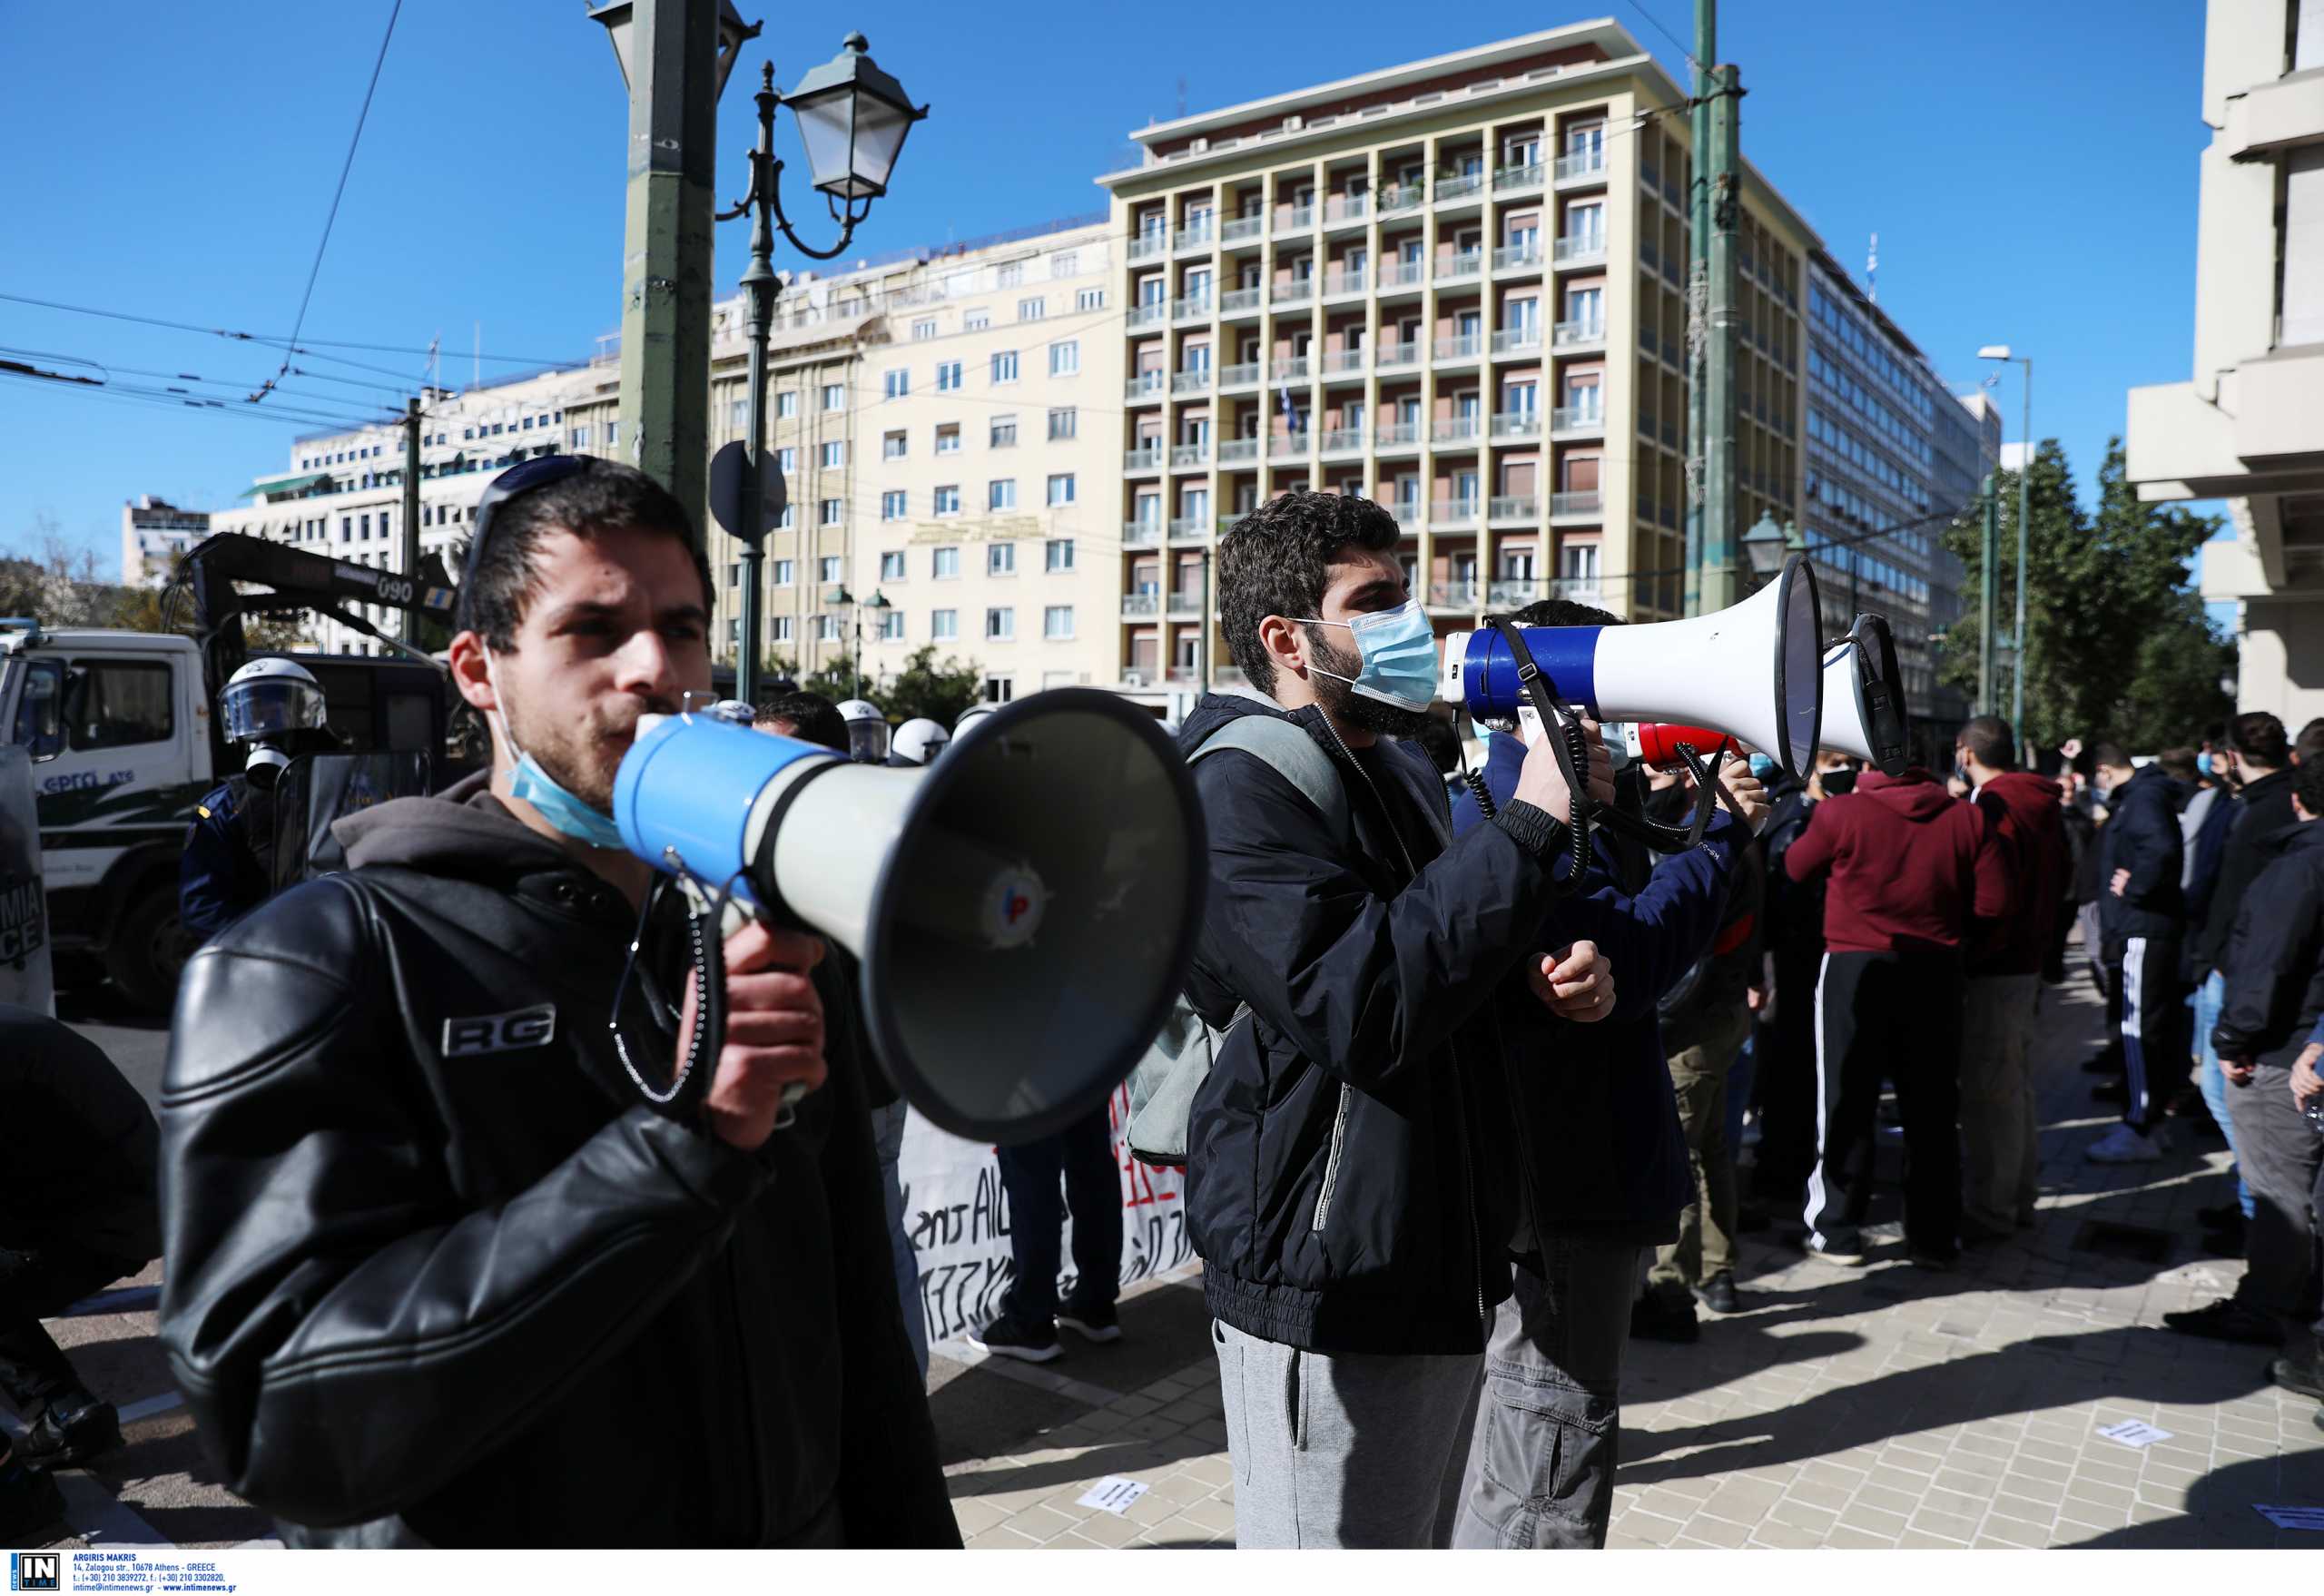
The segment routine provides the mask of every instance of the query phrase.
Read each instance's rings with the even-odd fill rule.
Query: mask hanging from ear
[[[618,826],[610,815],[593,807],[553,778],[538,762],[517,744],[504,713],[497,708],[491,713],[510,751],[517,756],[511,778],[511,795],[528,803],[556,830],[589,846],[617,851],[625,846]],[[487,676],[497,702],[500,696],[491,655],[487,651]]]

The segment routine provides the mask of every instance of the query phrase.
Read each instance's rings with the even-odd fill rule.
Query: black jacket
[[[2178,941],[2183,934],[2182,839],[2178,818],[2182,788],[2157,765],[2150,763],[2108,795],[2109,817],[2102,833],[2106,857],[2099,882],[2102,921],[2110,937]],[[2130,879],[2119,898],[2111,892],[2112,876],[2116,870],[2129,870]]]
[[[2284,768],[2245,784],[2236,798],[2237,812],[2211,891],[2204,918],[2195,936],[2189,958],[2197,981],[2221,966],[2246,892],[2275,856],[2270,840],[2296,822],[2292,807],[2293,770]]]
[[[1313,706],[1290,714],[1249,698],[1209,695],[1194,709],[1178,738],[1187,751],[1235,716],[1272,714],[1303,726],[1333,762],[1347,792],[1355,839],[1349,852],[1288,780],[1247,752],[1220,752],[1194,767],[1209,831],[1211,882],[1187,996],[1207,1023],[1225,1027],[1243,1002],[1252,1018],[1235,1026],[1191,1108],[1186,1205],[1213,1315],[1256,1337],[1324,1353],[1466,1354],[1482,1350],[1492,1309],[1511,1292],[1505,1248],[1531,1186],[1521,1172],[1535,1153],[1509,1102],[1513,1057],[1502,1042],[1495,1000],[1532,1002],[1514,966],[1539,948],[1539,930],[1554,892],[1541,850],[1561,843],[1565,831],[1531,805],[1511,804],[1500,821],[1452,842],[1442,781],[1417,751],[1380,741],[1383,793]],[[1436,838],[1414,857],[1388,805]]]
[[[2290,1068],[2308,1040],[2324,1007],[2324,822],[2297,822],[2264,839],[2272,859],[2246,892],[2226,952],[2223,1003],[2212,1039],[2221,1059],[2242,1059]]]
[[[0,1246],[27,1251],[68,1250],[119,1262],[122,1274],[133,1274],[161,1252],[156,1190],[157,1127],[150,1108],[102,1050],[62,1022],[30,1009],[0,1003],[0,1126],[7,1127],[7,1154],[0,1159]]]
[[[866,1111],[845,1033],[846,1004],[825,990],[831,1078],[756,1154],[743,1153],[647,1104],[620,1062],[606,1026],[636,916],[621,896],[480,792],[480,779],[441,798],[397,800],[338,823],[353,870],[299,885],[244,919],[190,961],[177,1007],[161,1119],[167,1258],[161,1334],[174,1375],[228,1488],[288,1522],[286,1538],[306,1545],[608,1545],[958,1544],[926,1403],[901,1319]],[[641,1069],[669,1069],[668,1005],[634,986],[620,1017]],[[661,960],[660,993],[678,992],[678,962]]]

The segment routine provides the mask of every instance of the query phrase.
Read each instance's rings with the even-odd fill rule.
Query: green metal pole
[[[419,399],[408,399],[404,425],[405,456],[401,499],[400,573],[417,586],[419,580],[420,542],[420,406]],[[408,646],[419,646],[421,616],[418,607],[407,607],[402,614],[400,633]]]
[[[1977,714],[1992,714],[1995,704],[1994,681],[1997,641],[1994,629],[1997,590],[1997,559],[1999,546],[1999,506],[1995,474],[1988,473],[1983,480],[1983,536],[1981,566],[1981,616]]]
[[[619,419],[628,460],[671,491],[701,527],[706,509],[707,421],[712,289],[718,0],[635,0],[632,37],[630,140],[625,236]]]
[[[1685,536],[1683,611],[1689,616],[1701,613],[1701,571],[1703,563],[1707,375],[1704,369],[1708,331],[1710,217],[1709,150],[1711,142],[1709,100],[1712,85],[1705,63],[1716,59],[1717,0],[1695,0],[1695,71],[1693,75],[1689,157],[1691,165],[1687,320],[1689,387],[1688,484]]]
[[[1735,65],[1712,67],[1710,206],[1711,230],[1709,241],[1704,506],[1699,613],[1713,613],[1733,605],[1739,597],[1737,563],[1738,458],[1734,394],[1740,318],[1734,293],[1734,261],[1741,220],[1741,189],[1738,165],[1739,74]]]
[[[756,96],[760,140],[753,157],[753,241],[750,261],[741,280],[747,304],[747,430],[742,492],[745,525],[757,535],[742,537],[738,561],[741,581],[738,620],[741,643],[737,656],[737,697],[754,705],[758,698],[763,625],[763,547],[765,533],[758,530],[764,487],[768,346],[778,283],[772,267],[773,127],[778,97],[773,88],[772,64],[763,64],[762,87]]]
[[[2022,424],[2024,457],[2020,465],[2016,561],[2016,577],[2012,714],[2011,720],[2021,758],[2027,745],[2024,713],[2024,680],[2028,658],[2026,591],[2030,518],[2030,475],[2035,448],[2030,425],[2031,357],[2024,359],[2024,393]]]

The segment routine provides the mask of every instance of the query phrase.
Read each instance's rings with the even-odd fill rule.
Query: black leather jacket
[[[848,1060],[844,1003],[825,992],[832,1078],[757,1154],[745,1154],[647,1106],[617,1059],[606,1023],[635,916],[619,895],[471,784],[442,798],[396,800],[340,824],[353,871],[302,884],[241,921],[192,960],[179,998],[162,1101],[163,1346],[224,1484],[286,1522],[285,1540],[306,1545],[958,1545],[926,1400],[901,1325],[861,1079]],[[671,1057],[656,1006],[633,989],[623,1015],[633,1059]]]

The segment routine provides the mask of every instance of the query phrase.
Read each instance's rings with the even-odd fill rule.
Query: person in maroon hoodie
[[[2014,912],[1969,954],[1962,1059],[1962,1137],[1965,1167],[1964,1236],[1972,1241],[1998,1239],[2034,1222],[2038,1158],[2036,1108],[2028,1058],[2043,965],[2066,889],[2067,850],[2058,783],[2018,768],[2012,728],[1998,716],[1980,715],[1968,722],[1955,741],[1955,763],[1971,785],[1974,803],[2002,847],[2012,882]]]
[[[1884,1072],[1896,1086],[1906,1146],[1905,1239],[1915,1264],[1943,1268],[1957,1256],[1961,1188],[1957,1121],[1965,948],[1974,946],[1975,921],[2001,919],[2010,909],[2010,878],[1994,830],[1974,806],[1952,797],[1925,769],[1915,767],[1894,778],[1868,769],[1851,793],[1818,803],[1807,830],[1786,853],[1785,870],[1795,882],[1829,870],[1825,914],[1827,952],[1817,987],[1818,1159],[1807,1193],[1807,1248],[1837,1262],[1860,1263],[1865,1254],[1859,1228],[1870,1195],[1876,1108]]]

